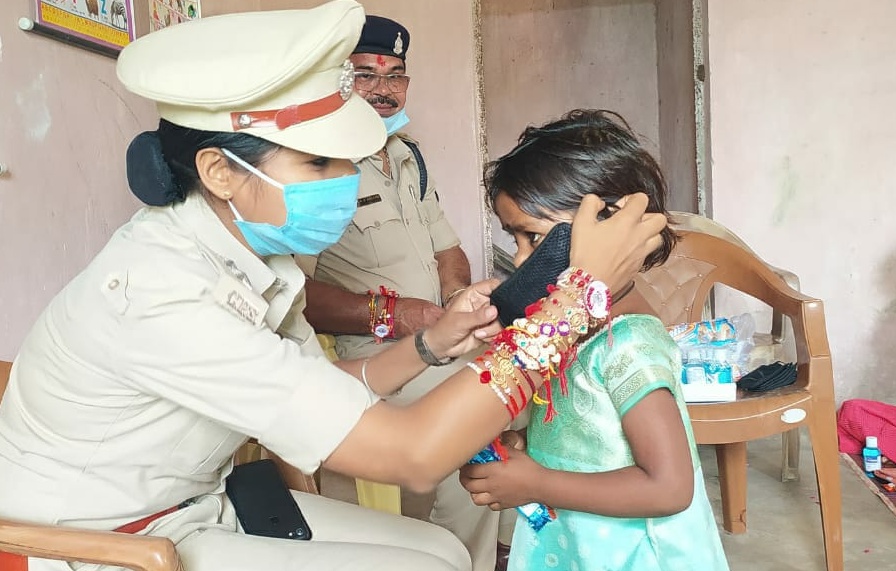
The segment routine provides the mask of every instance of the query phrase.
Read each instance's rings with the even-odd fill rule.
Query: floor
[[[748,477],[748,532],[741,535],[721,534],[731,571],[825,571],[820,519],[818,508],[811,450],[804,436],[801,452],[801,477],[799,481],[784,483],[780,481],[781,446],[779,437],[753,441],[748,447],[749,472]],[[843,526],[845,571],[896,571],[896,517],[858,479],[845,465],[841,465],[843,500]],[[325,495],[356,502],[353,481],[331,473],[323,473],[322,490]],[[701,453],[709,495],[718,518],[721,512],[713,448],[702,448]],[[424,517],[428,513],[427,498],[405,498],[403,512],[413,517]]]

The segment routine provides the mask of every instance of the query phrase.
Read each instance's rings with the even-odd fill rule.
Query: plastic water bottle
[[[867,436],[864,449],[863,450],[864,470],[868,476],[873,476],[873,472],[881,469],[881,454],[878,448],[878,441],[876,436]]]

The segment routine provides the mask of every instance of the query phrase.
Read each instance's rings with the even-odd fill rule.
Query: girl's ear
[[[205,148],[197,152],[195,159],[196,169],[202,184],[211,194],[222,200],[230,200],[234,194],[232,190],[236,185],[236,174],[226,156],[217,148]]]
[[[609,202],[607,207],[611,206],[617,209],[624,207],[627,202],[628,202],[629,198],[632,195],[625,195],[618,200],[614,203],[610,204]]]

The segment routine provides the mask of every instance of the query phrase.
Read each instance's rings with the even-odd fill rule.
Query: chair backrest
[[[793,325],[797,362],[803,365],[820,358],[830,359],[822,302],[804,295],[792,288],[764,262],[753,253],[724,238],[700,232],[680,231],[681,239],[666,263],[638,276],[636,282],[638,289],[666,325],[704,320],[704,307],[714,285],[722,284],[755,298],[790,318]],[[808,383],[808,371],[804,372],[802,366],[798,382]]]

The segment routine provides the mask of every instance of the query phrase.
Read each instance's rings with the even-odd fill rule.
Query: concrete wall
[[[529,124],[540,124],[576,107],[605,108],[619,112],[639,134],[644,136],[651,151],[659,155],[659,124],[655,11],[653,0],[482,0],[482,47],[488,154],[494,159],[510,149],[525,126]],[[494,220],[491,233],[496,244],[510,250],[516,248]]]
[[[125,184],[124,155],[127,143],[137,132],[153,127],[157,119],[153,105],[127,93],[117,82],[112,59],[18,30],[15,24],[20,16],[33,16],[33,0],[4,0],[0,12],[0,162],[10,169],[0,180],[0,348],[0,359],[10,360],[38,314],[48,302],[102,247],[113,230],[129,218],[138,205]]]
[[[869,0],[858,6],[837,0],[745,1],[709,0],[708,23],[712,97],[711,109],[713,206],[715,218],[738,233],[766,260],[800,275],[803,291],[824,300],[838,399],[863,397],[896,402],[896,226],[891,219],[896,188],[895,150],[896,38],[891,27],[896,18],[896,3],[889,0]]]

